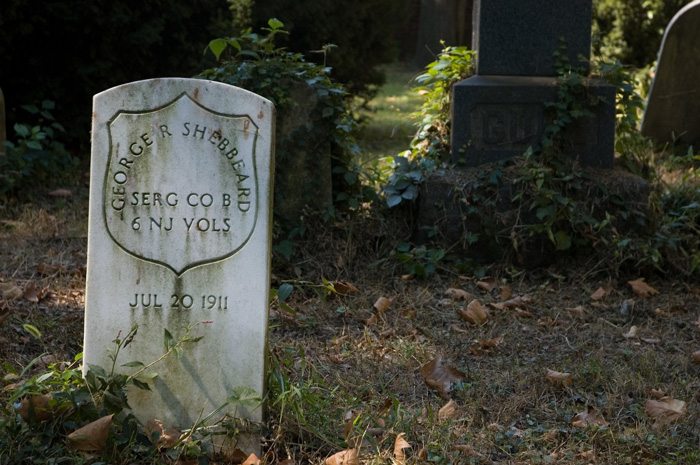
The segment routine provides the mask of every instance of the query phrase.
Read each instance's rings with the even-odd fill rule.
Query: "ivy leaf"
[[[564,231],[557,231],[554,236],[555,241],[557,250],[568,250],[571,246],[571,239],[569,235]]]
[[[292,292],[294,288],[294,286],[288,283],[283,283],[280,287],[277,294],[279,304],[283,302],[289,297]]]
[[[210,42],[207,48],[211,50],[214,54],[217,60],[219,60],[221,54],[225,49],[227,45],[227,41],[224,39],[218,38],[220,39],[215,39]]]
[[[262,401],[258,393],[251,388],[244,386],[238,386],[232,389],[232,395],[227,398],[226,402],[231,405],[235,405],[243,407],[258,407]]]
[[[166,329],[164,327],[164,344],[166,352],[170,350],[175,344],[174,343],[174,339],[170,332]]]
[[[268,20],[268,25],[269,25],[271,29],[276,30],[281,28],[284,26],[283,22],[282,22],[276,18],[272,18]]]

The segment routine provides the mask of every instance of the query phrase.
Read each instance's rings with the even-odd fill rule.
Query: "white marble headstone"
[[[272,184],[275,110],[271,102],[248,91],[217,82],[193,79],[165,78],[130,83],[104,91],[94,97],[84,355],[85,370],[91,364],[111,368],[108,351],[119,334],[123,338],[135,324],[139,331],[133,342],[120,352],[116,370],[127,375],[136,369],[120,366],[133,360],[147,364],[164,354],[164,329],[170,331],[176,342],[184,333],[184,328],[196,324],[190,336],[204,336],[199,342],[187,345],[181,358],[169,357],[152,368],[159,376],[149,383],[151,390],[130,389],[128,402],[139,420],[160,419],[166,427],[189,428],[201,414],[206,415],[224,403],[236,386],[247,386],[262,395],[264,389],[270,259]],[[251,411],[238,408],[238,415],[256,421],[262,420],[262,407]]]

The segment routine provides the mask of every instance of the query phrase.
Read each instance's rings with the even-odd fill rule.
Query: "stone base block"
[[[452,99],[452,132],[451,141],[453,162],[472,167],[521,155],[530,147],[539,143],[547,123],[545,102],[557,102],[557,91],[556,78],[543,77],[489,76],[477,75],[455,84]],[[582,165],[589,166],[611,168],[613,164],[615,127],[615,87],[606,83],[594,80],[590,84],[590,92],[605,99],[596,108],[596,115],[592,118],[584,117],[578,120],[566,138],[566,151],[578,159]]]

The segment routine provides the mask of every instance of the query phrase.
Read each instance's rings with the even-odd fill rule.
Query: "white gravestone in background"
[[[198,323],[190,337],[204,336],[199,342],[185,345],[181,358],[169,357],[152,368],[159,376],[149,383],[151,391],[130,388],[129,402],[134,414],[142,421],[159,418],[166,427],[186,428],[224,403],[236,386],[248,386],[263,396],[264,387],[270,265],[271,210],[275,111],[271,102],[245,90],[212,81],[172,78],[129,83],[97,94],[94,99],[84,354],[85,369],[94,364],[109,370],[112,362],[107,355],[119,333],[123,338],[135,324],[139,331],[132,343],[118,354],[117,371],[127,374],[135,369],[120,366],[134,360],[148,364],[164,354],[164,328],[178,341],[186,327]],[[251,411],[238,408],[237,415],[261,422],[262,407]]]

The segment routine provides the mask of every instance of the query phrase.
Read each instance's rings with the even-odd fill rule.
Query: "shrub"
[[[40,107],[33,105],[26,105],[21,107],[32,115],[33,123],[29,124],[15,124],[14,129],[16,136],[16,142],[5,141],[5,154],[0,156],[0,198],[5,197],[19,190],[67,180],[78,165],[78,160],[69,154],[62,143],[57,140],[57,136],[65,132],[63,126],[55,121],[50,111],[54,109],[53,101],[44,100]]]
[[[0,15],[0,84],[6,99],[8,121],[17,121],[23,114],[18,104],[38,101],[48,96],[59,105],[55,117],[66,126],[68,144],[88,146],[92,95],[114,86],[136,80],[166,76],[190,76],[206,66],[201,52],[211,36],[229,33],[231,21],[225,0],[157,0],[136,3],[124,0],[57,0],[38,4],[24,0],[5,0]]]
[[[302,53],[318,64],[331,66],[333,79],[344,84],[351,94],[371,96],[374,88],[383,83],[384,78],[377,66],[393,61],[398,55],[398,45],[394,34],[408,19],[411,7],[402,0],[321,1],[313,0],[273,0],[256,2],[253,8],[253,25],[264,25],[268,18],[277,17],[286,24],[291,34],[281,40],[281,44],[293,51]],[[338,46],[327,56],[319,51],[324,44],[334,44]]]
[[[354,163],[357,148],[352,137],[356,124],[349,111],[346,99],[347,94],[341,85],[330,79],[328,68],[307,62],[302,54],[289,52],[276,46],[274,41],[281,35],[287,34],[281,21],[271,19],[261,35],[247,31],[239,37],[222,38],[211,41],[209,48],[219,61],[218,66],[204,71],[197,77],[223,82],[249,90],[270,100],[275,104],[278,118],[275,152],[276,177],[275,186],[275,215],[288,223],[296,223],[300,212],[290,211],[288,194],[292,189],[290,183],[301,184],[307,199],[313,199],[318,193],[317,179],[294,179],[289,176],[295,165],[295,156],[301,153],[310,154],[319,153],[319,160],[323,155],[323,147],[330,147],[333,177],[334,205],[352,208],[358,207],[364,196],[374,196],[374,191],[360,182],[365,173]],[[301,104],[293,97],[301,92],[309,91],[317,97],[317,102],[311,113],[311,121],[296,132],[284,138],[280,135],[280,129],[288,119],[295,118],[294,111]],[[319,164],[311,169],[323,169],[320,159]]]

